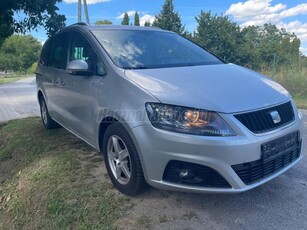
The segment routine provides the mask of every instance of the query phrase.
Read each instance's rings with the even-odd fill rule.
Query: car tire
[[[41,117],[43,124],[46,129],[53,129],[58,128],[61,126],[50,117],[46,103],[43,97],[42,99],[41,97],[40,102],[40,109]]]
[[[142,168],[138,153],[132,140],[130,136],[124,127],[119,123],[112,123],[107,129],[104,136],[103,143],[103,153],[107,170],[110,178],[115,188],[116,188],[122,193],[129,196],[135,196],[140,193],[146,184],[144,177]]]

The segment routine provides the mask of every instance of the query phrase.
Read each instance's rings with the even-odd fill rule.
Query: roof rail
[[[77,22],[79,23],[75,23],[68,26],[68,27],[73,26],[79,25],[84,26],[89,26],[89,24],[85,22]]]
[[[164,29],[159,28],[161,27],[153,26],[149,26],[152,28],[162,30]]]

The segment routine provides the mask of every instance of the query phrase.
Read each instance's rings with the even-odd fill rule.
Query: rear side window
[[[66,69],[67,62],[68,46],[68,35],[67,33],[63,33],[53,38],[50,45],[48,62],[48,66],[51,67],[61,69]]]
[[[47,40],[43,47],[40,58],[40,63],[45,66],[49,65],[48,64],[48,54],[50,46],[50,40]]]

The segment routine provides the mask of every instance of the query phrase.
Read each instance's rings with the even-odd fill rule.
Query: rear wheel
[[[60,125],[53,120],[50,116],[48,110],[45,100],[42,97],[40,100],[40,111],[43,124],[46,129],[52,129],[60,127]]]
[[[133,142],[130,136],[123,126],[119,123],[114,123],[108,127],[104,136],[103,146],[103,150],[106,167],[110,178],[114,186],[121,192],[125,194],[130,196],[134,196],[138,194],[142,189],[146,183],[144,179],[142,168],[138,154]]]

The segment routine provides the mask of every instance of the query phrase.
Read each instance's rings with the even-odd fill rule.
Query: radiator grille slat
[[[295,120],[294,110],[293,109],[291,101],[288,102],[280,105],[265,109],[257,111],[239,114],[234,115],[241,123],[251,131],[254,133],[258,134],[268,132],[273,130],[291,123]],[[270,114],[272,111],[276,111],[279,113],[281,120],[279,123],[275,124],[273,121],[273,119]]]

